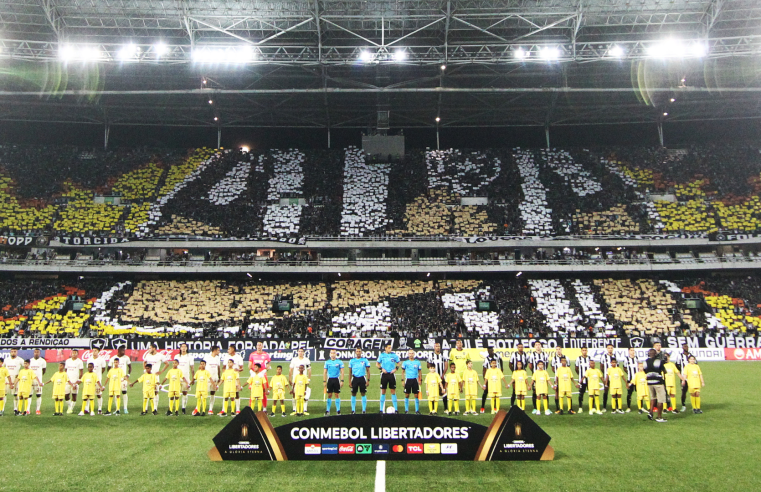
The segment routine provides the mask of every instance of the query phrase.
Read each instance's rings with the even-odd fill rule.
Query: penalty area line
[[[386,468],[386,461],[377,461],[376,468],[375,486],[374,491],[377,492],[385,492],[386,488],[385,484],[386,480],[385,474]]]

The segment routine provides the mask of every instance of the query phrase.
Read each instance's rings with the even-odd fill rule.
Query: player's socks
[[[433,413],[433,401],[429,400],[428,401],[429,413]]]
[[[405,411],[406,412],[410,411],[409,410],[409,398],[405,397],[404,401]]]
[[[454,400],[450,398],[448,401],[448,406],[447,411],[451,413],[453,410],[453,408]]]
[[[103,398],[102,397],[98,397],[98,410],[99,412],[102,411]]]
[[[555,398],[556,409],[561,410],[563,410],[560,406],[558,397]]]
[[[386,396],[385,394],[381,394],[380,397],[380,407],[381,411],[385,411],[385,406]]]
[[[332,398],[327,398],[326,403],[326,412],[328,412],[328,414],[331,410],[332,400]]]
[[[341,402],[340,398],[337,397],[335,400],[335,404],[337,412],[340,412],[341,410]]]
[[[212,394],[210,398],[209,407],[209,411],[213,412],[214,402],[215,404],[216,399],[216,395]]]
[[[357,396],[353,395],[351,397],[351,410],[352,412],[356,412],[356,397]]]
[[[236,398],[235,401],[235,408],[236,412],[239,412],[240,410],[240,398]],[[263,410],[262,409],[262,402],[260,399],[259,407],[259,411]]]
[[[41,394],[37,394],[36,406],[36,410],[39,412],[41,408],[42,398],[41,400],[42,395]]]
[[[437,413],[438,407],[438,400],[435,400],[433,403],[433,412],[436,413]]]
[[[701,398],[702,397],[699,396],[695,397],[696,401],[696,407],[699,411],[701,408]]]
[[[398,403],[397,396],[398,395],[394,394],[392,396],[392,404],[396,412],[397,410],[398,412]]]
[[[419,408],[420,404],[419,398],[416,397],[415,400],[415,411],[418,412],[419,412]]]
[[[188,395],[186,394],[184,394],[182,398],[182,408],[184,409],[187,407]]]
[[[695,397],[691,395],[690,397],[691,407],[694,409],[696,409],[696,397]]]
[[[457,413],[461,412],[460,411],[459,399],[455,399],[454,402],[454,406],[456,414]]]
[[[600,401],[599,396],[595,398],[595,403],[597,411],[600,412]]]
[[[273,402],[273,405],[271,413],[275,414],[274,413],[276,412],[276,406],[277,408],[276,402]]]
[[[264,400],[260,399],[258,401],[258,407],[259,411],[262,411],[263,407],[263,401]],[[239,404],[238,406],[235,408],[239,408]]]
[[[495,397],[496,409],[498,412],[500,408],[501,401],[500,397],[496,396],[498,397]]]
[[[305,399],[303,402],[303,413],[306,413],[308,410],[308,404],[309,400]]]
[[[368,396],[364,395],[362,396],[361,397],[362,407],[362,411],[365,412],[366,412],[367,402],[367,397]]]
[[[128,402],[128,397],[127,393],[123,393],[122,396],[123,407],[125,411],[125,413],[127,412]]]
[[[147,412],[148,403],[148,399],[146,398],[144,398],[143,401],[142,411],[145,412]]]
[[[281,413],[285,414],[286,409],[285,411],[286,406],[285,405],[284,400],[281,400]]]
[[[114,398],[110,396],[109,398],[108,405],[108,412],[111,413],[112,409],[113,399]]]

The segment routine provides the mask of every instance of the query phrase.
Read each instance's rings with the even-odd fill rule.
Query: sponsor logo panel
[[[337,455],[338,453],[338,444],[322,444],[321,447],[321,454],[326,454]]]
[[[321,454],[321,445],[319,444],[306,444],[304,448],[304,454],[307,455],[317,455]]]
[[[423,454],[424,452],[424,447],[422,443],[408,443],[406,447],[408,455],[409,454]]]
[[[339,444],[338,449],[338,454],[355,454],[355,444]]]

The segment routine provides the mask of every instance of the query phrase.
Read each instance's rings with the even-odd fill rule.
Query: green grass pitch
[[[386,470],[387,491],[485,491],[527,490],[537,492],[564,490],[594,491],[599,490],[758,490],[758,451],[761,447],[761,428],[759,424],[761,364],[750,362],[716,362],[702,364],[707,385],[703,394],[704,415],[683,414],[670,416],[667,424],[657,424],[636,413],[621,415],[532,416],[550,435],[557,454],[553,462],[474,463],[466,462],[388,462]],[[375,462],[325,462],[211,462],[205,453],[213,446],[211,439],[228,421],[219,417],[163,416],[167,408],[166,393],[162,393],[160,416],[139,416],[141,397],[139,384],[130,391],[130,414],[117,417],[52,416],[51,386],[46,387],[41,416],[13,417],[12,402],[7,402],[5,416],[0,419],[1,443],[0,487],[5,491],[78,490],[117,491],[168,490],[189,491],[264,490],[277,492],[318,490],[322,492],[374,490]],[[321,365],[316,363],[312,384],[314,392],[309,408],[312,417],[321,416],[324,410],[321,394]],[[488,415],[463,418],[487,425],[492,417]],[[376,375],[368,398],[379,399]],[[345,390],[341,410],[349,412],[349,393]],[[279,416],[272,419],[275,426],[293,421]],[[369,411],[378,411],[378,402],[369,404]],[[420,409],[427,412],[427,403],[423,401]],[[188,408],[196,404],[191,396]]]

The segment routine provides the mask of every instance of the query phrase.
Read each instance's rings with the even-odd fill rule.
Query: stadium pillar
[[[550,146],[550,129],[548,124],[545,124],[544,130],[545,129],[546,146],[549,150]]]
[[[104,131],[104,150],[108,150],[108,144],[110,132],[110,124],[106,122],[105,124]]]
[[[218,150],[221,146],[221,127],[218,127],[217,137],[217,148]]]
[[[664,145],[663,129],[661,120],[658,120],[657,125],[658,134],[659,138],[660,146],[663,147]]]
[[[327,146],[329,150],[331,147],[331,134],[330,129],[328,126],[327,133]]]
[[[440,150],[440,141],[439,130],[439,126],[437,122],[436,129],[436,146],[437,150]]]

